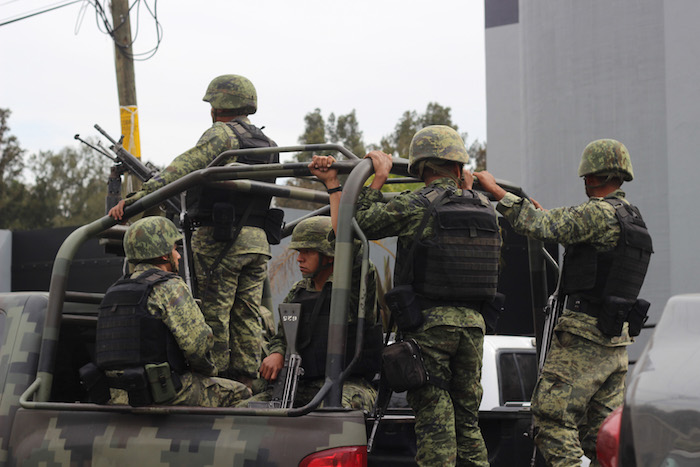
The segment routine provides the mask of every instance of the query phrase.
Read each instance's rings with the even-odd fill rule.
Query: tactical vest
[[[214,204],[224,203],[233,206],[233,218],[241,216],[247,208],[252,207],[245,225],[254,226],[264,228],[265,218],[269,209],[272,196],[255,195],[207,186],[203,187],[195,187],[187,192],[188,213],[195,223],[202,225],[212,225],[214,208]],[[239,119],[235,119],[225,124],[234,132],[239,142],[239,149],[276,147],[275,143],[270,139],[258,128]],[[279,152],[265,155],[243,155],[237,157],[236,162],[250,165],[279,163]],[[262,181],[274,183],[275,178],[260,180]]]
[[[497,290],[501,241],[496,214],[489,201],[472,190],[464,190],[461,196],[452,191],[435,207],[432,213],[434,235],[430,238],[418,238],[412,258],[409,247],[402,247],[400,241],[397,251],[395,282],[398,286],[406,273],[406,268],[412,268],[413,281],[409,280],[416,293],[429,299],[456,303],[489,300],[495,296]],[[433,199],[446,190],[442,188],[426,187],[419,192],[419,199],[423,206],[428,207]]]
[[[633,300],[637,298],[645,277],[653,249],[650,235],[638,209],[620,199],[612,197],[602,199],[615,208],[615,214],[621,230],[617,246],[610,250],[599,252],[592,245],[582,244],[570,245],[565,250],[562,288],[565,294],[576,294],[594,303],[599,303],[606,297],[616,297]]]
[[[111,286],[107,291],[100,305],[97,325],[95,358],[97,366],[102,370],[121,370],[151,364],[169,363],[173,371],[180,373],[186,371],[186,360],[172,333],[161,319],[149,313],[147,306],[149,296],[155,285],[173,278],[175,274],[152,268],[134,279],[124,277]]]
[[[328,344],[328,337],[331,297],[331,287],[328,283],[322,291],[310,291],[302,289],[298,291],[291,303],[301,303],[302,307],[297,338],[297,348],[302,360],[301,364],[304,369],[303,379],[319,378],[325,375]],[[381,358],[382,341],[381,326],[368,322],[365,326],[362,352],[359,361],[355,364],[352,375],[364,377],[370,379],[378,372]],[[355,354],[357,330],[356,325],[350,325],[347,330],[344,367],[348,366]]]

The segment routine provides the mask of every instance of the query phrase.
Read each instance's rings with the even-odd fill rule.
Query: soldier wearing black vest
[[[499,202],[497,208],[519,233],[548,242],[558,242],[565,246],[564,262],[560,289],[566,296],[566,307],[556,326],[547,358],[532,399],[532,409],[536,430],[535,442],[550,466],[578,466],[583,453],[596,465],[596,440],[599,427],[608,414],[623,402],[624,387],[628,364],[626,346],[631,343],[631,336],[638,335],[645,320],[648,303],[637,299],[646,274],[652,250],[651,238],[638,209],[627,201],[621,187],[622,183],[634,179],[628,148],[616,140],[604,139],[591,142],[583,152],[578,173],[583,179],[588,201],[578,206],[545,210],[534,200],[527,200],[506,192],[496,184],[492,175],[485,171],[476,174],[484,189],[490,191]]]
[[[368,239],[398,236],[395,285],[410,286],[419,305],[418,320],[411,320],[413,327],[402,330],[405,339],[414,339],[421,348],[426,370],[434,382],[407,391],[407,399],[416,415],[417,463],[422,466],[465,465],[488,466],[488,456],[478,423],[478,411],[482,395],[481,376],[485,322],[480,312],[485,303],[494,299],[497,289],[501,241],[494,209],[485,197],[471,190],[473,180],[469,172],[463,169],[469,158],[464,142],[455,129],[435,124],[414,134],[409,153],[409,172],[423,180],[426,186],[412,192],[405,192],[385,203],[380,191],[392,167],[391,156],[379,151],[369,152],[375,174],[373,182],[360,193],[355,218]],[[315,156],[309,166],[312,173],[324,182],[330,194],[331,214],[336,215],[340,199],[337,171],[332,169],[333,158]]]
[[[298,263],[303,279],[295,284],[285,298],[285,303],[300,303],[302,307],[296,345],[304,372],[300,380],[294,404],[300,406],[310,402],[324,383],[333,274],[334,249],[328,237],[332,229],[330,217],[317,216],[301,221],[294,229],[289,248],[298,251]],[[354,366],[356,372],[344,381],[341,404],[345,407],[371,411],[376,397],[376,391],[370,382],[379,370],[380,354],[382,343],[381,325],[376,323],[376,270],[372,264],[366,277],[361,279],[361,257],[358,249],[353,267],[352,289],[348,312],[348,330],[346,352],[346,366],[355,352],[357,314],[358,310],[360,281],[364,280],[367,288],[365,307],[366,327],[364,331],[364,344],[359,362]],[[281,326],[279,332],[270,342],[270,355],[263,360],[260,372],[263,377],[273,382],[283,367],[286,347],[286,339]]]
[[[97,325],[95,358],[97,367],[107,375],[112,404],[129,404],[135,406],[156,404],[204,406],[210,407],[230,406],[250,396],[250,390],[242,383],[215,377],[216,370],[209,353],[213,343],[213,336],[182,278],[176,274],[180,257],[174,245],[182,237],[172,222],[162,217],[148,217],[135,222],[127,231],[124,238],[124,248],[128,258],[135,266],[134,272],[118,281],[108,289],[101,304]]]
[[[205,187],[193,190],[187,194],[189,214],[198,228],[191,238],[203,314],[214,333],[214,346],[212,357],[220,375],[236,379],[250,386],[257,377],[262,356],[264,328],[260,309],[263,285],[267,272],[267,262],[270,258],[269,240],[276,241],[281,225],[281,211],[270,209],[270,197],[247,195]],[[122,219],[124,208],[149,193],[196,170],[204,168],[223,152],[228,150],[253,147],[270,147],[276,144],[251,123],[247,116],[257,111],[257,95],[253,84],[244,77],[236,75],[224,75],[216,78],[210,83],[203,100],[210,103],[213,126],[202,135],[196,146],[181,154],[165,169],[143,185],[141,191],[132,194],[112,209],[109,213],[116,219]],[[225,163],[261,164],[279,162],[277,153],[267,156],[244,156],[232,158]]]

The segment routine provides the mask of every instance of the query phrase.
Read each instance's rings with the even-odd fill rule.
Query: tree
[[[23,205],[29,197],[26,187],[20,180],[24,165],[23,156],[24,152],[15,136],[8,133],[10,129],[7,122],[11,113],[10,109],[0,109],[0,228],[6,229],[24,225],[21,216]]]

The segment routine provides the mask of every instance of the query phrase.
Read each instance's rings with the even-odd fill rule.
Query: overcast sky
[[[294,1],[286,0],[208,0],[200,2],[169,0],[157,3],[157,16],[162,28],[162,41],[153,58],[135,63],[142,159],[163,165],[193,145],[210,124],[209,104],[201,101],[209,81],[218,75],[232,73],[246,76],[257,86],[259,109],[250,119],[281,145],[295,145],[304,128],[303,116],[319,107],[326,118],[330,112],[342,115],[355,109],[365,143],[378,143],[381,137],[390,134],[404,110],[423,112],[430,101],[451,107],[453,121],[469,135],[468,142],[486,139],[486,125],[483,0],[357,0],[351,1],[317,0]],[[118,137],[120,130],[113,47],[110,37],[97,28],[94,5],[83,2],[0,27],[0,107],[11,109],[9,124],[20,145],[31,153],[77,145],[73,135],[96,136],[95,122]],[[156,46],[154,22],[142,3],[139,17],[132,10],[131,23],[135,54]],[[21,14],[62,2],[47,0],[0,0],[0,23]]]

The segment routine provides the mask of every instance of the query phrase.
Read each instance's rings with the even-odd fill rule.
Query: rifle
[[[287,347],[284,367],[279,374],[273,388],[272,400],[269,407],[288,408],[292,408],[294,401],[299,377],[303,374],[303,368],[301,368],[301,358],[296,349],[296,341],[300,315],[301,311],[301,304],[293,303],[281,303],[279,307],[280,321],[282,324],[287,343]]]
[[[544,308],[545,319],[544,324],[538,364],[538,378],[541,376],[550,348],[556,324],[564,308],[564,297],[559,295],[562,283],[562,275],[563,267],[559,267],[557,286],[554,292],[550,295]],[[535,428],[533,419],[530,429],[530,435],[533,442],[533,451],[530,466],[535,467],[537,460],[537,448],[534,442]],[[549,258],[552,263],[557,264],[545,250],[544,252]]]

